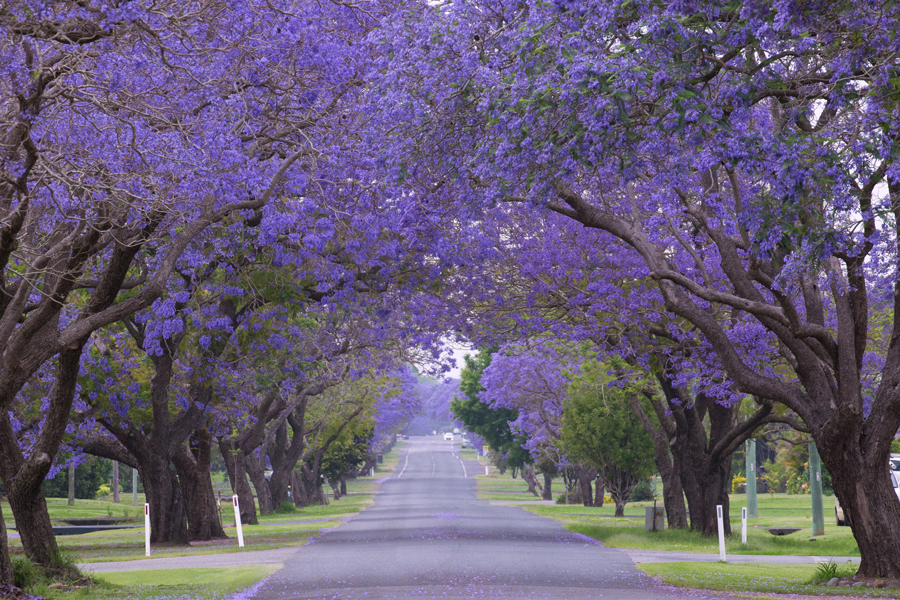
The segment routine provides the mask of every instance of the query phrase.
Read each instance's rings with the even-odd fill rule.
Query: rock
[[[885,586],[885,580],[880,579],[876,579],[873,583],[872,581],[872,587],[877,588],[884,588]]]
[[[900,589],[900,580],[889,580],[885,582],[885,587],[889,588]]]
[[[826,586],[835,587],[839,586],[840,580],[838,577],[833,577],[825,583]]]
[[[849,580],[841,580],[838,585],[840,587],[849,587],[851,586],[853,582]]]
[[[865,582],[859,581],[861,582],[856,582],[851,585],[851,587],[864,587],[866,584],[866,582]]]

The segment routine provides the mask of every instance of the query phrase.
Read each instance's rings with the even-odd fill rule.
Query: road
[[[602,598],[654,600],[703,597],[695,591],[682,593],[660,586],[635,568],[633,559],[623,551],[603,547],[592,540],[572,534],[550,519],[538,517],[518,507],[496,506],[477,499],[474,475],[483,471],[477,463],[461,460],[455,451],[459,445],[436,437],[413,438],[401,458],[395,476],[383,483],[374,505],[346,524],[302,548],[284,562],[285,566],[253,591],[252,600],[375,598]]]

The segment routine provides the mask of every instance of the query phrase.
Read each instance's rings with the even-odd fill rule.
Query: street
[[[660,586],[635,568],[633,560],[623,551],[603,547],[591,540],[569,532],[556,522],[511,506],[493,506],[476,498],[474,475],[484,471],[477,463],[458,458],[459,436],[454,443],[435,437],[412,438],[393,476],[383,483],[374,505],[346,524],[307,545],[285,561],[285,567],[265,581],[251,597],[255,600],[299,598],[519,598],[523,597],[649,599],[698,598],[697,591],[681,593]]]

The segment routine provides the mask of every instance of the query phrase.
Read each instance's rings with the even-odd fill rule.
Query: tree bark
[[[174,454],[173,459],[184,489],[188,528],[188,541],[205,541],[227,537],[220,521],[210,473],[211,451],[211,436],[206,428],[200,428],[195,433],[195,448],[189,449],[186,443],[181,445]]]
[[[176,473],[170,469],[168,457],[152,457],[148,456],[139,458],[140,464],[139,473],[144,486],[147,502],[150,506],[151,536],[151,543],[188,544],[187,517],[182,486]]]
[[[684,498],[684,492],[679,471],[675,467],[670,452],[670,440],[674,438],[676,424],[669,411],[655,395],[648,398],[659,422],[659,427],[654,426],[641,405],[636,394],[631,394],[629,398],[629,403],[645,430],[650,436],[654,445],[654,457],[657,468],[663,483],[663,500],[666,513],[668,528],[673,529],[684,529],[688,528],[687,510]]]
[[[582,496],[582,502],[584,506],[589,507],[593,506],[593,495],[591,482],[594,476],[595,472],[594,470],[578,465],[575,468],[576,475]]]
[[[239,500],[240,508],[240,517],[243,524],[258,524],[257,513],[253,495],[248,479],[246,462],[247,458],[242,452],[233,450],[233,442],[221,436],[218,440],[220,451],[223,457],[231,486]]]
[[[269,482],[265,476],[264,463],[265,458],[261,449],[258,449],[253,455],[246,458],[245,463],[248,474],[256,490],[257,499],[259,504],[259,511],[261,515],[265,515],[272,514],[276,506],[270,491]]]
[[[550,473],[544,472],[543,475],[544,483],[544,487],[542,495],[542,500],[553,500],[551,488],[553,477]]]
[[[47,567],[52,566],[58,562],[59,553],[46,505],[42,483],[51,466],[65,432],[74,398],[83,343],[74,348],[67,349],[59,354],[51,399],[38,440],[27,459],[21,450],[7,411],[0,412],[0,477],[3,481],[26,555],[33,563]]]
[[[900,505],[891,484],[888,463],[889,452],[880,453],[873,447],[874,452],[868,453],[859,444],[860,435],[845,436],[835,433],[817,441],[817,448],[832,475],[834,490],[859,547],[862,558],[858,574],[868,577],[898,577],[894,558],[900,555],[900,536],[890,533],[897,530],[900,522]]]
[[[522,467],[522,477],[528,486],[528,492],[536,496],[539,496],[537,489],[539,484],[534,473],[534,468],[532,464],[527,464]]]
[[[598,479],[595,484],[596,490],[593,506],[596,507],[603,507],[605,499],[605,488],[602,482]]]

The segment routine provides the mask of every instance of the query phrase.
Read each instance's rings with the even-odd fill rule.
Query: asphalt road
[[[374,505],[346,524],[308,544],[284,562],[285,566],[253,591],[252,600],[375,598],[602,598],[654,600],[703,597],[695,592],[683,593],[656,585],[653,580],[636,569],[630,555],[568,532],[557,523],[517,507],[492,505],[476,499],[474,475],[483,471],[479,464],[458,458],[458,437],[454,443],[435,437],[412,438],[393,478],[383,483]]]

